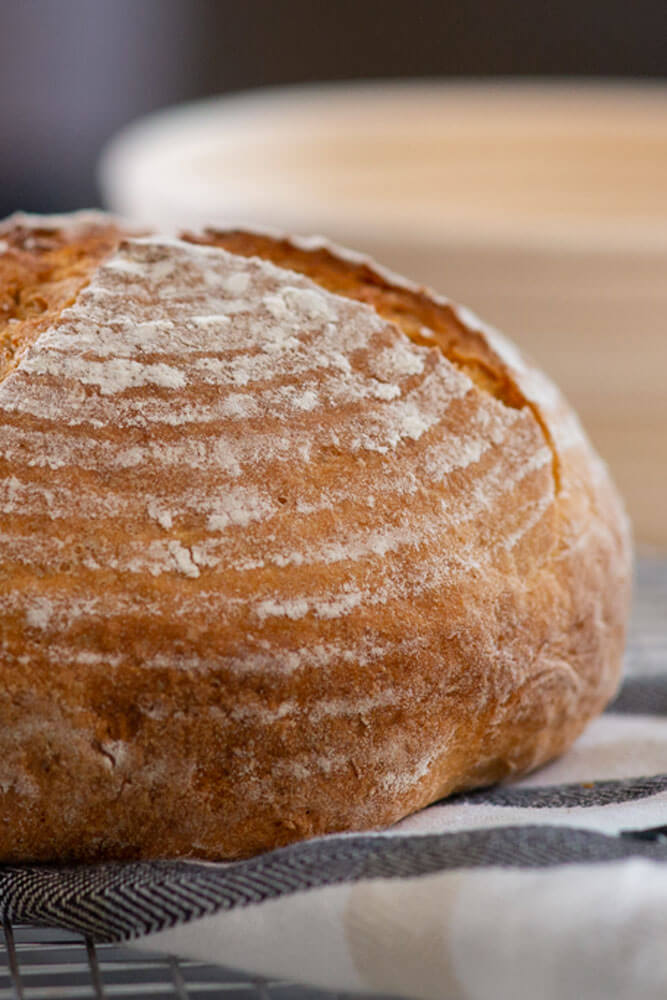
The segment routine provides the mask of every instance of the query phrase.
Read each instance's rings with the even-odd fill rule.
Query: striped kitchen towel
[[[434,1000],[529,1000],[611,1000],[634,997],[650,1000],[667,997],[667,562],[655,560],[640,563],[638,594],[628,650],[628,676],[617,700],[563,758],[520,780],[440,802],[380,833],[325,837],[236,863],[163,862],[103,865],[61,869],[38,866],[0,867],[0,910],[5,918],[82,930],[98,941],[132,940],[137,946],[229,965],[260,975],[280,976],[338,991],[373,992]]]

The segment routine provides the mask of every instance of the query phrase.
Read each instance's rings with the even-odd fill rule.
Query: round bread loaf
[[[0,859],[7,861],[168,857],[237,858],[322,833],[387,825],[441,797],[532,769],[565,750],[612,696],[619,677],[629,593],[630,549],[626,520],[606,471],[559,392],[504,339],[463,309],[324,242],[233,231],[169,238],[132,235],[105,215],[13,217],[0,229],[0,520]]]

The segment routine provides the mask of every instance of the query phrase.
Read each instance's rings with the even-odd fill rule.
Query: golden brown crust
[[[398,326],[413,343],[436,347],[458,368],[466,373],[479,388],[514,408],[529,407],[542,428],[551,447],[551,436],[538,407],[526,398],[510,369],[481,330],[474,328],[463,320],[453,303],[436,296],[428,290],[380,269],[373,261],[330,244],[323,240],[297,241],[287,236],[274,236],[242,230],[217,230],[209,227],[203,234],[185,233],[182,239],[198,244],[216,246],[247,257],[256,256],[306,276],[328,291],[370,305],[379,315]],[[554,448],[554,477],[559,475],[557,452]]]
[[[121,231],[99,220],[86,235],[66,225],[10,272],[0,256],[0,292],[17,301],[48,274],[47,319],[14,325],[11,372],[0,384],[1,529],[5,542],[0,571],[0,858],[49,860],[173,856],[236,858],[316,834],[386,825],[443,795],[533,768],[564,750],[611,697],[619,675],[627,610],[630,556],[626,524],[613,488],[560,395],[496,334],[445,302],[330,248],[238,232],[187,238],[204,246],[156,240],[120,242]],[[64,255],[56,283],[50,277],[54,254]]]
[[[47,329],[65,307],[71,305],[98,265],[118,244],[123,233],[111,219],[92,213],[81,213],[70,217],[70,223],[65,228],[38,217],[16,214],[0,224],[0,244],[3,248],[0,258],[0,380],[4,378],[15,365],[22,351],[36,340],[40,333]]]
[[[431,344],[435,342],[448,358],[467,370],[473,379],[510,405],[522,404],[515,385],[507,376],[499,359],[482,334],[466,326],[460,319],[452,305],[439,303],[425,289],[392,283],[367,259],[341,257],[333,247],[324,244],[308,250],[287,237],[279,238],[241,230],[223,231],[208,229],[201,235],[186,233],[183,238],[194,243],[216,246],[246,257],[256,256],[305,275],[327,290],[372,306],[380,315],[399,326],[413,342]]]

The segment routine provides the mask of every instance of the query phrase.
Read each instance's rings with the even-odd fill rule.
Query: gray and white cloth
[[[380,833],[324,837],[232,864],[169,861],[77,867],[9,866],[0,869],[0,911],[5,918],[77,929],[100,941],[132,941],[135,946],[232,966],[260,975],[280,976],[338,991],[373,992],[439,1000],[564,1000],[613,1000],[632,997],[661,1000],[667,997],[667,561],[653,559],[640,562],[635,612],[627,657],[627,677],[617,700],[563,758],[520,780],[440,802]]]

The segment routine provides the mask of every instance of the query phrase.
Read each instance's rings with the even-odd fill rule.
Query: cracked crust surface
[[[232,231],[133,239],[106,216],[10,220],[0,231],[0,463],[2,467],[0,597],[0,858],[52,860],[193,856],[213,859],[240,857],[317,834],[387,825],[444,795],[535,768],[565,749],[612,696],[619,676],[629,591],[630,550],[626,522],[612,485],[559,392],[498,334],[453,304],[325,243]]]

